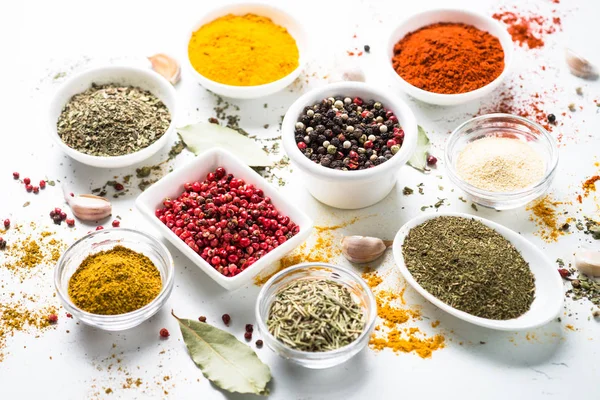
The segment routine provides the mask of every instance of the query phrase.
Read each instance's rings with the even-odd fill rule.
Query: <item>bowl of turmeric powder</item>
[[[145,233],[131,229],[120,228],[95,231],[78,240],[63,253],[55,269],[54,280],[56,289],[66,311],[75,318],[88,325],[108,331],[119,331],[133,328],[156,314],[167,301],[173,289],[174,277],[174,269],[173,260],[168,250],[160,241]]]
[[[241,99],[252,99],[266,96],[282,90],[289,85],[299,76],[304,64],[307,44],[305,32],[297,20],[287,13],[277,8],[262,4],[245,3],[230,5],[213,10],[203,16],[192,28],[187,38],[187,64],[191,73],[203,87],[222,96]]]

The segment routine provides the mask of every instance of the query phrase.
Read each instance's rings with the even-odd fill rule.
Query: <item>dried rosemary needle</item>
[[[365,327],[364,314],[360,305],[353,297],[350,291],[339,283],[329,280],[303,279],[291,283],[277,293],[271,306],[267,322],[267,326],[271,334],[280,341],[296,350],[312,352],[322,352],[338,349],[351,343],[359,337]]]

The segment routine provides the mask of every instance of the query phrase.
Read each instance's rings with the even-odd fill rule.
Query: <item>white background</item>
[[[143,64],[143,56],[165,51],[184,61],[186,31],[213,2],[197,1],[148,2],[114,1],[90,2],[61,0],[3,5],[0,20],[2,27],[2,108],[0,116],[0,217],[9,216],[16,224],[36,220],[40,229],[49,223],[48,210],[63,205],[60,187],[49,188],[35,198],[12,180],[11,171],[20,171],[22,177],[58,179],[73,191],[84,193],[114,177],[130,174],[134,168],[110,171],[97,170],[70,160],[53,145],[47,136],[46,103],[62,79],[52,79],[59,72],[73,73],[88,66],[107,62]],[[425,320],[418,324],[427,333],[445,332],[448,346],[424,360],[413,354],[364,351],[344,365],[324,371],[310,371],[287,363],[265,348],[257,352],[273,371],[272,399],[425,398],[481,399],[600,398],[599,323],[590,318],[591,303],[566,301],[561,323],[556,321],[532,332],[500,333],[465,324],[439,311],[408,288],[405,296],[410,305],[421,305]],[[39,335],[20,333],[8,339],[7,355],[0,365],[0,399],[59,398],[63,399],[108,398],[239,399],[245,396],[225,394],[210,384],[190,360],[170,310],[183,317],[196,318],[201,314],[216,322],[225,311],[233,316],[230,331],[241,337],[244,323],[253,323],[253,304],[259,289],[253,285],[232,293],[222,290],[170,245],[176,261],[176,280],[172,298],[154,318],[134,329],[120,333],[107,333],[76,324],[61,313],[57,328]],[[553,191],[555,199],[573,202],[583,180],[597,172],[600,118],[593,100],[600,100],[600,83],[583,81],[568,75],[562,56],[566,43],[588,52],[598,49],[597,28],[598,3],[591,0],[556,5],[547,0],[518,3],[546,14],[555,8],[563,18],[563,31],[547,37],[548,45],[541,51],[516,50],[513,79],[523,86],[522,93],[544,92],[547,111],[560,115],[572,101],[584,108],[563,119],[554,134],[563,133],[560,167]],[[386,33],[405,16],[430,7],[454,6],[492,14],[500,5],[491,1],[347,1],[341,2],[309,1],[281,3],[306,24],[313,52],[307,81],[293,86],[293,90],[258,101],[239,101],[242,126],[253,134],[275,136],[280,117],[295,98],[307,88],[327,83],[322,78],[337,65],[351,61],[344,52],[369,43],[373,53],[359,60],[370,82],[398,91],[381,66]],[[446,210],[474,212],[446,180],[442,165],[428,177],[406,166],[399,171],[400,182],[393,193],[376,206],[357,211],[337,211],[317,203],[293,177],[281,191],[295,200],[321,225],[337,224],[355,216],[368,217],[336,233],[374,235],[390,239],[404,222],[421,213],[420,207],[447,198]],[[401,95],[410,103],[420,124],[431,134],[435,154],[441,157],[448,133],[477,112],[481,103],[452,108],[427,106]],[[477,213],[521,232],[551,256],[570,260],[577,247],[590,239],[579,232],[562,238],[557,243],[547,244],[533,234],[538,230],[525,209],[498,213],[482,209]],[[178,125],[213,117],[214,99],[185,70],[177,89],[182,110]],[[0,288],[0,302],[11,291],[36,292],[50,304],[56,304],[50,272],[22,285],[0,268],[4,287]],[[114,201],[114,214],[123,217],[122,226],[153,231],[132,206],[138,191]],[[562,205],[572,216],[599,215],[593,195],[582,204]],[[404,285],[395,272],[391,254],[386,254],[379,271],[389,271],[389,285]],[[62,226],[56,229],[68,243],[91,229],[80,224],[73,232]],[[126,372],[115,370],[119,366],[144,382],[139,388],[122,389]],[[425,195],[402,196],[405,184],[414,188],[424,181]],[[168,327],[172,336],[164,342],[157,338],[161,327]],[[107,358],[116,353],[121,363],[109,371]],[[182,165],[191,154],[182,154],[171,165]],[[442,322],[437,330],[430,329],[429,322],[438,319]],[[576,86],[583,86],[584,97],[575,95]],[[146,164],[164,159],[165,150]],[[108,396],[103,392],[108,386],[115,391]],[[564,325],[572,324],[577,331],[567,330]],[[161,382],[164,375],[172,376],[169,382]],[[21,207],[29,199],[30,207]]]

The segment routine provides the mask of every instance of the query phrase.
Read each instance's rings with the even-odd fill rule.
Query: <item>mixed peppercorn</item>
[[[285,242],[299,232],[299,227],[285,215],[280,214],[262,190],[226,172],[224,168],[219,167],[213,172],[208,173],[205,180],[183,184],[185,191],[176,199],[165,199],[163,203],[164,207],[156,210],[155,215],[194,251],[221,273],[226,276],[235,276],[272,250]]]
[[[404,133],[394,112],[385,108],[381,102],[373,100],[364,100],[358,97],[353,98],[338,96],[324,99],[319,103],[305,107],[295,126],[295,139],[298,149],[308,158],[316,163],[328,168],[339,170],[361,170],[374,167],[385,162],[394,156],[401,148],[404,138]]]

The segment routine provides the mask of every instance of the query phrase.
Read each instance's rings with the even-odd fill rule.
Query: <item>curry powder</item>
[[[161,291],[162,283],[160,272],[148,257],[122,246],[116,246],[112,249],[100,252],[91,255],[86,258],[71,277],[69,282],[68,293],[74,304],[81,309],[88,312],[101,315],[114,315],[127,313],[142,308],[156,298]]]

